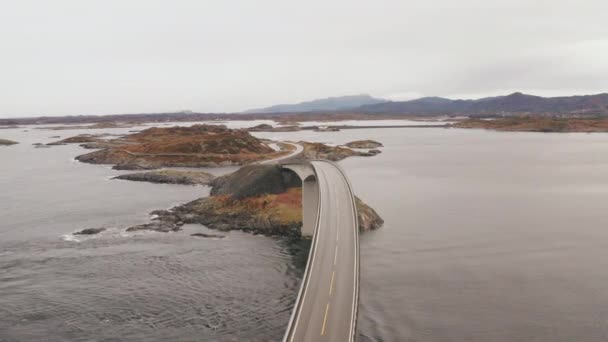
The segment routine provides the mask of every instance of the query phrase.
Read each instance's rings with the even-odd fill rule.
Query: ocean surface
[[[607,341],[608,333],[608,134],[580,134],[504,133],[487,131],[434,128],[388,128],[322,132],[254,133],[260,137],[293,141],[304,140],[339,144],[358,139],[375,139],[385,144],[379,156],[350,158],[342,161],[358,196],[376,209],[386,222],[382,229],[361,235],[361,297],[359,323],[360,341]],[[87,151],[75,145],[36,149],[31,143],[45,143],[82,133],[120,133],[143,128],[57,131],[28,128],[0,130],[0,138],[20,141],[19,145],[0,148],[0,341],[280,341],[289,318],[306,258],[307,244],[229,231],[224,239],[191,238],[190,233],[209,231],[201,225],[189,225],[178,233],[126,233],[123,228],[148,221],[151,210],[166,208],[208,195],[208,187],[151,184],[108,179],[121,173],[104,166],[76,163],[72,158]],[[70,233],[89,227],[105,227],[109,230],[92,237],[75,237]],[[256,126],[259,122],[229,122],[232,127]],[[214,169],[216,175],[232,169]]]

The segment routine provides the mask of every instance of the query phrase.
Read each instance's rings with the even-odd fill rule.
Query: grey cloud
[[[541,94],[606,91],[608,87],[608,27],[605,23],[608,2],[599,0],[573,1],[475,0],[424,0],[326,1],[244,0],[222,1],[200,0],[116,0],[94,1],[61,0],[49,1],[22,0],[6,3],[0,13],[0,40],[2,47],[0,62],[0,117],[39,115],[127,113],[190,109],[198,111],[235,111],[280,103],[297,102],[314,98],[361,93],[399,98],[418,94],[443,96],[487,94],[529,89]]]

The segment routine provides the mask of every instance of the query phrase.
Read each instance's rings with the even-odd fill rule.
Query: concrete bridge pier
[[[302,195],[303,217],[303,225],[301,229],[301,233],[303,237],[312,237],[314,234],[319,206],[319,188],[317,182],[317,176],[312,166],[308,163],[294,163],[292,164],[283,164],[282,167],[296,173],[302,181]]]

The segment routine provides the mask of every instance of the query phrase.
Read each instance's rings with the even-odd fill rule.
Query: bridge
[[[299,292],[283,342],[326,341],[354,341],[356,332],[359,284],[359,250],[357,214],[353,190],[345,173],[337,164],[327,161],[317,160],[304,163],[284,164],[281,166],[294,172],[302,179],[303,199],[303,220],[302,235],[312,237],[308,260]]]

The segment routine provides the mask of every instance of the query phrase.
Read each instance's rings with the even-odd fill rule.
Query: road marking
[[[338,252],[338,246],[340,245],[336,245],[334,256],[334,263],[333,261],[334,266],[336,265]]]
[[[318,246],[320,233],[318,231],[319,218],[322,217],[323,209],[321,198],[321,189],[326,189],[321,187],[321,181],[325,179],[318,176],[317,171],[323,172],[314,168],[316,174],[319,188],[319,201],[318,206],[317,220],[315,228],[314,239],[314,244],[315,248]],[[299,326],[299,318],[303,308],[300,304],[296,313],[295,310],[291,318],[297,318],[298,320],[294,324],[293,332],[289,340],[292,341],[296,335],[296,332]],[[309,255],[312,258],[308,260],[307,265],[307,270],[310,265],[310,269],[308,273],[312,275],[314,270],[316,253],[312,253],[312,248]],[[304,287],[303,290],[302,296],[299,302],[303,302],[306,297],[308,293],[308,287]]]
[[[328,302],[327,304],[324,317],[321,333],[321,335],[324,335],[325,331],[326,323],[328,314],[329,306],[330,305]]]
[[[336,241],[339,241],[340,233],[340,229],[338,225],[336,236]]]
[[[339,241],[340,233],[340,217],[338,214],[336,217],[336,237],[336,241]],[[336,201],[336,212],[338,212],[339,214],[340,208],[339,203],[340,202]]]
[[[335,271],[332,271],[332,275],[330,285],[329,293],[330,297],[332,295],[332,291],[334,282]]]

